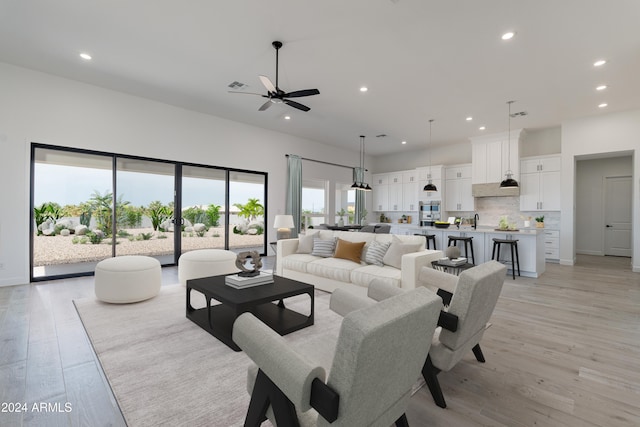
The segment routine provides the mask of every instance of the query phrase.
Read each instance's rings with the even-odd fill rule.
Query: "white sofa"
[[[441,251],[425,249],[425,236],[380,234],[357,232],[321,230],[309,230],[306,235],[326,240],[337,238],[351,242],[364,242],[369,243],[375,240],[379,242],[390,242],[399,240],[404,244],[412,244],[418,246],[418,251],[402,255],[400,269],[387,265],[382,266],[363,263],[357,263],[349,260],[331,257],[325,258],[306,253],[297,253],[299,240],[295,239],[278,240],[277,246],[276,274],[285,277],[311,284],[317,288],[325,291],[332,292],[338,288],[347,288],[366,296],[367,286],[375,279],[379,279],[391,285],[405,289],[414,289],[417,283],[417,279],[422,267],[431,267],[431,261],[444,257]],[[364,250],[369,249],[367,244]]]

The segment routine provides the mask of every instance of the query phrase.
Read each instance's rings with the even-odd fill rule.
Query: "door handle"
[[[606,227],[609,228],[614,227],[611,225],[607,224]]]

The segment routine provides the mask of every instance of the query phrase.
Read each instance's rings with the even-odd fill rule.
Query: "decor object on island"
[[[365,170],[364,166],[365,154],[365,135],[360,135],[360,154],[359,165],[361,174],[360,181],[355,180],[351,187],[353,189],[364,191],[373,191],[369,184],[364,182],[364,176]]]
[[[428,181],[426,185],[424,186],[423,191],[428,192],[436,192],[438,191],[436,186],[432,183],[431,174],[431,151],[432,129],[432,122],[435,120],[430,118],[429,123],[429,164]]]
[[[450,224],[449,222],[445,222],[437,221],[433,223],[436,228],[447,228],[451,225]]]
[[[540,216],[535,218],[536,224],[536,228],[544,228],[544,215]]]
[[[260,275],[260,269],[262,265],[260,254],[256,251],[246,251],[238,253],[236,260],[236,267],[241,270],[238,274],[238,276],[243,277],[252,277]],[[251,259],[252,269],[247,268],[246,262],[249,258]]]
[[[274,85],[268,77],[260,75],[259,78],[267,90],[267,95],[262,94],[238,91],[228,91],[231,93],[237,93],[257,95],[268,99],[259,109],[259,111],[263,111],[270,107],[273,104],[286,104],[292,107],[305,112],[311,110],[307,106],[286,98],[303,97],[317,95],[320,93],[318,89],[308,89],[295,91],[287,93],[280,89],[278,85],[278,73],[279,57],[278,53],[283,44],[279,41],[273,41],[272,45],[276,50],[276,84]]]
[[[273,283],[273,274],[265,272],[259,271],[258,270],[258,274],[254,276],[242,276],[241,273],[235,275],[225,276],[225,284],[234,288],[238,289],[242,289]]]
[[[286,239],[291,238],[291,229],[295,227],[293,217],[292,215],[276,215],[273,227],[277,229],[277,240]]]
[[[512,178],[513,172],[511,171],[510,164],[510,130],[511,108],[511,104],[516,101],[508,101],[508,136],[507,140],[508,150],[508,169],[505,174],[506,178],[500,183],[500,188],[509,188],[518,187],[518,182]]]

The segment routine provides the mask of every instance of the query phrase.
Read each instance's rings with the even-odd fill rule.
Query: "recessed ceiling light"
[[[288,115],[285,115],[284,118],[284,120],[289,120],[292,118]]]
[[[406,145],[407,143],[407,141],[402,141],[401,143],[402,145]]]
[[[598,87],[597,85],[596,90],[601,91],[607,89],[608,86],[606,85],[601,85],[599,86]]]
[[[606,60],[599,60],[593,63],[595,64],[592,64],[596,67],[602,66],[602,65],[606,64]]]
[[[368,90],[369,89],[365,86],[362,86],[360,89],[361,92],[367,92]]]
[[[514,37],[515,33],[513,32],[506,32],[501,36],[502,40],[509,40]]]
[[[468,117],[466,117],[466,121],[471,121],[474,119],[470,116]]]
[[[487,128],[485,126],[481,126],[480,128],[479,126],[479,130],[484,130]]]
[[[608,106],[608,104],[606,103],[602,103],[597,106],[600,108],[604,108]]]
[[[92,59],[91,55],[90,55],[86,53],[80,53],[80,57],[83,59],[87,60],[91,60]]]

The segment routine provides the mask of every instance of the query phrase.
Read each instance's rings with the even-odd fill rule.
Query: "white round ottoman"
[[[95,295],[99,300],[110,303],[131,303],[145,300],[154,297],[159,293],[161,285],[161,265],[157,259],[145,256],[119,256],[100,261],[95,267]]]
[[[178,264],[178,277],[181,284],[186,287],[186,280],[235,273],[239,271],[235,264],[237,257],[235,253],[227,250],[215,249],[203,249],[186,252],[180,256]]]

